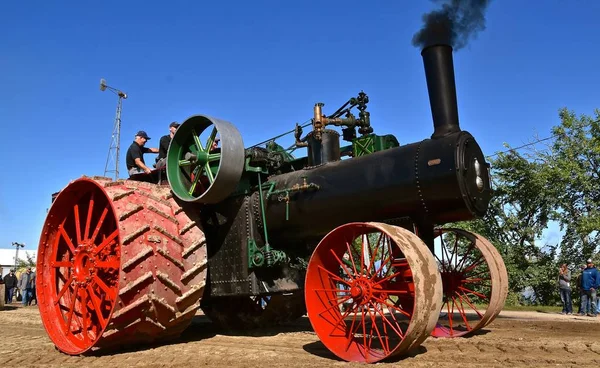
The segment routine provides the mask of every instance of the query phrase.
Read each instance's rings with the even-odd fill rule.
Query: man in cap
[[[151,169],[146,166],[143,156],[144,153],[157,153],[160,151],[156,148],[149,148],[144,146],[147,141],[151,139],[146,133],[145,131],[140,131],[135,135],[134,140],[130,146],[127,151],[126,158],[126,164],[129,175],[130,176],[141,173],[150,173]]]
[[[600,285],[600,273],[595,267],[591,258],[587,260],[587,267],[583,270],[581,280],[581,288],[582,292],[581,297],[581,315],[585,315],[593,317],[597,317],[597,309],[596,300],[597,290]]]
[[[176,122],[172,122],[169,126],[169,134],[165,135],[160,138],[159,147],[158,157],[157,157],[155,166],[158,170],[166,166],[166,157],[169,146],[172,139],[176,131],[180,124]]]
[[[17,286],[18,281],[13,269],[10,269],[10,270],[9,274],[5,275],[3,281],[4,279],[5,289],[5,303],[8,304],[12,303],[14,292]]]

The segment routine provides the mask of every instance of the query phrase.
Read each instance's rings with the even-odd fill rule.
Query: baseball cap
[[[146,132],[144,131],[138,131],[136,134],[136,136],[139,136],[148,140],[152,139],[149,137],[148,136]]]
[[[590,258],[588,258],[587,261],[587,263],[592,263],[592,259]]]
[[[180,124],[176,122],[172,122],[169,126],[169,127],[173,127],[177,128],[181,125]]]

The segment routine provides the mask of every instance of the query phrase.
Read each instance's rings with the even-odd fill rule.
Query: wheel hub
[[[74,269],[74,273],[75,281],[79,283],[83,286],[88,284],[91,280],[96,270],[96,260],[93,254],[89,251],[90,249],[89,245],[85,244],[80,244],[75,251],[75,256],[73,261]]]
[[[462,281],[464,277],[462,272],[454,271],[446,271],[441,273],[442,281],[444,294],[448,296],[449,295],[453,295],[459,288],[462,284]]]
[[[369,279],[364,278],[360,278],[355,280],[350,287],[350,293],[353,299],[358,303],[363,304],[367,303],[372,296],[373,288]]]

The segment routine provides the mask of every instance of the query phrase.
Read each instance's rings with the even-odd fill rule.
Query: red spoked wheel
[[[443,304],[438,322],[431,335],[437,337],[458,337],[465,336],[478,330],[490,323],[500,312],[504,305],[508,288],[508,277],[501,257],[493,245],[477,234],[459,229],[437,229],[434,251],[443,283]]]
[[[153,184],[130,181],[113,182],[105,178],[84,178],[73,181],[59,193],[49,211],[40,240],[37,266],[38,274],[36,282],[39,308],[43,324],[50,338],[60,351],[73,355],[102,347],[131,345],[176,337],[188,326],[197,310],[205,286],[207,258],[203,233],[178,205],[166,189]]]
[[[372,363],[405,353],[420,345],[430,334],[436,323],[441,305],[442,283],[434,258],[423,242],[414,234],[402,228],[379,223],[349,223],[335,229],[325,236],[315,249],[308,265],[305,288],[305,297],[308,316],[314,330],[322,342],[332,353],[345,360]]]

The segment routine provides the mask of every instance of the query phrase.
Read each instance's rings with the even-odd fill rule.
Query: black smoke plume
[[[476,36],[477,32],[481,31],[485,29],[485,18],[484,13],[491,0],[432,0],[435,2],[443,2],[442,8],[423,15],[424,27],[413,36],[412,43],[414,46],[423,48],[433,44],[447,44],[453,47],[455,51],[462,48],[467,45],[469,38]]]

